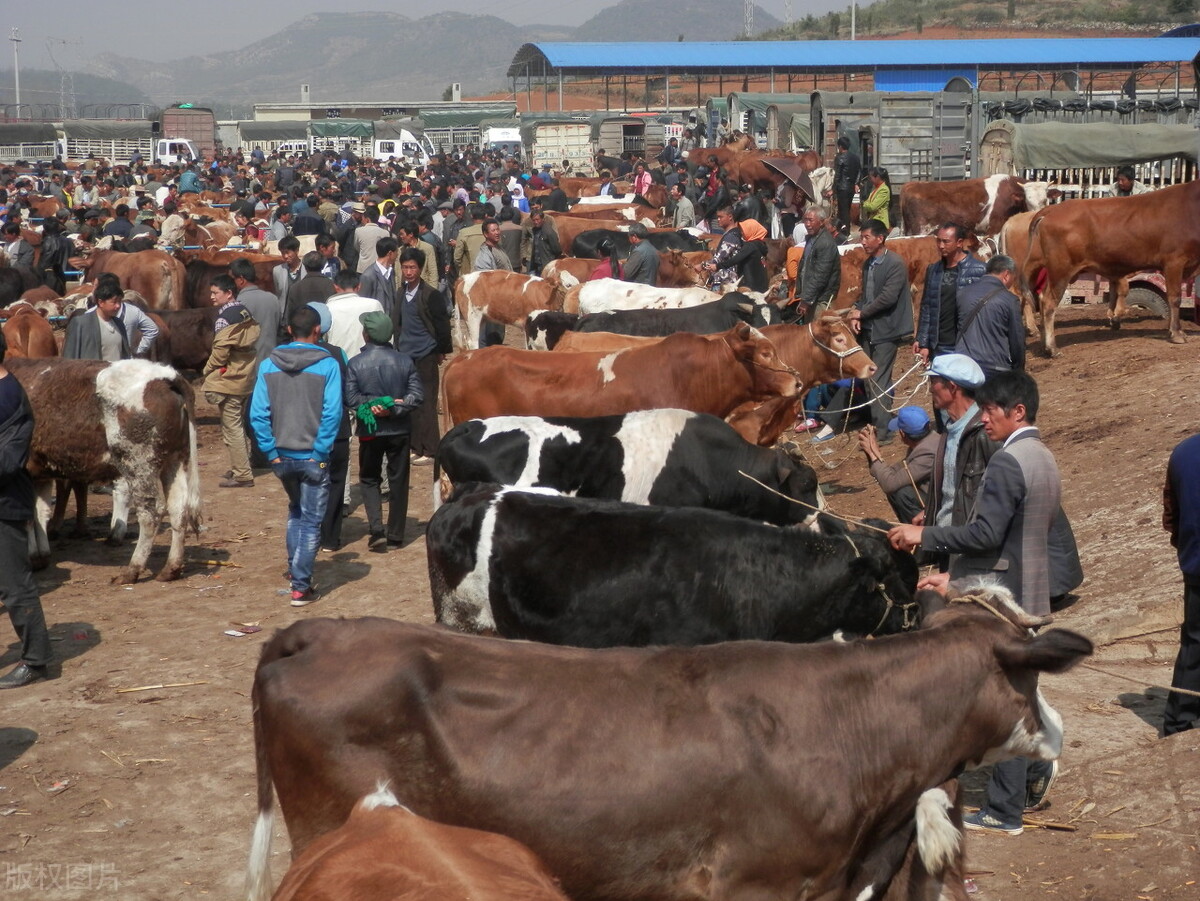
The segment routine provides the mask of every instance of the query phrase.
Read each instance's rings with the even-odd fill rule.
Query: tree
[[[1015,0],[1008,0],[1007,7],[1007,18],[1010,20],[1014,20],[1016,13],[1016,5]]]
[[[841,20],[841,15],[837,12],[829,14],[830,26],[830,33],[833,38],[837,38],[840,32]]]

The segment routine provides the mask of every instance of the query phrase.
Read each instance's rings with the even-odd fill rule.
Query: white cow
[[[563,308],[565,312],[582,314],[641,309],[677,309],[695,306],[720,299],[721,295],[701,287],[677,288],[664,288],[606,278],[586,282],[568,290]]]

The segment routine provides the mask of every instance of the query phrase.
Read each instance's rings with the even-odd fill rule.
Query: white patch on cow
[[[463,276],[464,288],[468,295],[474,287],[481,274],[481,271],[473,271]]]
[[[834,643],[839,643],[844,644],[849,643],[845,636],[843,630],[839,629],[832,634],[831,639]]]
[[[950,818],[949,813],[953,806],[952,800],[942,788],[926,790],[918,800],[915,814],[918,851],[925,867],[929,873],[936,875],[952,862],[960,847],[961,833]]]
[[[984,179],[984,186],[986,194],[986,200],[981,212],[979,221],[975,227],[976,231],[986,232],[989,221],[995,206],[1001,184],[1012,176],[1001,174],[995,174]]]
[[[97,374],[96,379],[97,392],[101,400],[115,407],[123,407],[131,409],[139,409],[143,407],[145,386],[158,378],[171,383],[177,376],[177,372],[169,366],[136,359],[115,362]]]
[[[524,487],[533,486],[538,479],[542,452],[545,443],[555,439],[563,439],[569,444],[578,444],[581,440],[581,435],[577,430],[562,426],[553,425],[539,417],[513,416],[503,416],[481,420],[484,425],[484,432],[480,439],[480,445],[486,443],[488,439],[497,435],[513,432],[519,432],[527,436],[529,443],[523,471],[514,483],[514,487]]]
[[[509,489],[502,489],[496,493],[483,516],[475,549],[476,555],[475,566],[452,591],[452,598],[443,598],[444,624],[467,631],[496,631],[496,624],[490,602],[490,562],[499,504]],[[469,609],[462,610],[463,605]]]
[[[614,437],[623,450],[622,473],[624,484],[620,500],[631,503],[648,504],[650,492],[663,469],[670,452],[688,422],[697,417],[697,413],[676,409],[659,409],[633,412],[625,415],[622,425]]]
[[[565,271],[559,274],[559,282],[563,289],[569,289],[578,286],[580,283],[579,279],[570,272]]]
[[[616,351],[601,358],[597,365],[597,370],[603,374],[603,384],[607,384],[615,380],[616,376],[613,368],[617,358],[625,351]]]
[[[862,245],[858,243],[849,243],[838,246],[838,252],[841,257],[854,250],[860,249]]]
[[[694,238],[704,238],[707,233],[699,228],[693,226],[681,230],[684,231]]]
[[[1043,760],[1054,760],[1061,756],[1063,739],[1063,720],[1057,710],[1047,703],[1039,688],[1036,694],[1040,719],[1042,726],[1036,751],[1030,756]]]
[[[1035,695],[1038,719],[1042,727],[1034,731],[1029,728],[1026,717],[1022,717],[1015,723],[1007,740],[1000,747],[989,750],[981,760],[980,765],[990,764],[1021,756],[1042,760],[1055,760],[1061,755],[1063,736],[1063,726],[1060,714],[1046,702],[1039,687]]]
[[[857,895],[855,901],[868,901],[874,896],[874,890],[872,886],[868,885]]]
[[[358,804],[360,810],[369,811],[384,807],[397,808],[403,807],[390,788],[390,781],[377,782],[375,791],[363,797]]]
[[[683,309],[718,300],[721,295],[698,286],[683,288],[662,288],[655,286],[636,284],[608,278],[589,281],[581,287],[578,293],[579,312],[583,314],[638,309]]]

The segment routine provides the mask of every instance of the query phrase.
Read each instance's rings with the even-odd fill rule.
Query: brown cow
[[[30,358],[57,357],[59,353],[52,326],[42,314],[38,312],[32,304],[26,301],[20,301],[2,312],[7,318],[2,327],[3,334],[8,346],[8,358]]]
[[[136,512],[140,533],[131,561],[113,581],[122,584],[135,583],[145,570],[163,512],[161,504],[164,499],[172,533],[167,560],[157,577],[161,582],[178,578],[182,570],[186,532],[199,530],[201,518],[193,393],[189,384],[172,368],[142,360],[126,360],[113,363],[85,360],[13,360],[9,367],[24,388],[34,412],[35,425],[27,468],[37,484],[39,496],[34,526],[34,560],[43,567],[50,557],[46,529],[54,478],[83,483],[115,480],[110,543],[124,538],[130,506]]]
[[[118,276],[122,288],[140,294],[152,309],[183,309],[187,307],[185,291],[185,273],[183,264],[173,256],[161,250],[145,250],[133,253],[126,253],[109,250],[99,250],[77,263],[87,279],[93,281],[102,273],[110,272]]]
[[[1135,196],[1068,201],[1041,211],[1031,221],[1027,256],[1019,262],[1023,293],[1030,292],[1040,268],[1045,268],[1048,284],[1039,301],[1044,349],[1052,356],[1058,354],[1054,333],[1054,315],[1071,282],[1083,271],[1093,272],[1111,279],[1121,279],[1140,270],[1153,269],[1163,272],[1169,308],[1169,341],[1180,345],[1186,341],[1180,319],[1180,298],[1183,279],[1192,277],[1200,267],[1200,182],[1190,182]],[[1121,296],[1110,313],[1114,325],[1119,325],[1124,303]]]
[[[236,224],[213,219],[192,217],[185,220],[183,228],[184,244],[189,247],[196,246],[206,250],[217,250],[226,246],[238,232]]]
[[[930,235],[889,238],[886,244],[887,249],[898,254],[906,263],[914,305],[919,305],[923,290],[926,267],[940,259],[935,236]],[[862,287],[862,270],[867,255],[860,244],[841,247],[840,265],[841,269],[839,292],[830,309],[839,310],[849,307],[860,299]],[[973,246],[978,247],[977,241]]]
[[[459,355],[447,366],[442,381],[443,434],[452,425],[467,419],[502,415],[593,416],[669,407],[724,416],[744,401],[797,394],[797,375],[781,363],[771,342],[751,326],[743,325],[724,333],[715,341],[684,333],[672,335],[657,345],[612,353],[551,354],[495,346]]]
[[[581,233],[601,227],[602,223],[598,223],[593,219],[572,216],[549,211],[545,214],[552,220],[564,255],[571,255],[574,239]]]
[[[531,847],[575,901],[714,901],[718,899],[801,898],[858,901],[883,897],[914,841],[930,870],[939,875],[961,852],[961,836],[948,812],[947,774],[1020,755],[1051,761],[1062,752],[1062,720],[1038,692],[1039,674],[1064,672],[1093,651],[1087,638],[1058,628],[1037,633],[1006,591],[981,589],[978,598],[925,616],[919,632],[844,643],[727,642],[703,647],[583,649],[486,638],[381,619],[305,619],[278,633],[263,649],[252,691],[259,803],[249,869],[249,886],[260,885],[270,853],[275,789],[295,854],[343,823],[356,803],[381,780],[389,780],[412,811],[445,824],[497,830]]]
[[[187,300],[187,308],[204,308],[210,304],[209,291],[213,277],[219,274],[227,274],[229,264],[235,259],[244,258],[254,264],[256,285],[268,293],[274,293],[273,269],[282,262],[282,257],[239,250],[179,251],[179,256],[185,266],[185,296]]]
[[[659,264],[656,282],[657,287],[689,287],[703,284],[704,280],[697,270],[697,266],[712,258],[708,251],[682,251],[671,249],[659,253]],[[581,283],[589,280],[599,263],[595,258],[563,257],[546,264],[542,271],[542,278],[562,284],[561,273],[568,273],[577,282]],[[568,288],[575,286],[573,282],[563,286]]]
[[[414,814],[384,785],[360,800],[342,826],[314,842],[292,864],[271,901],[446,901],[463,898],[472,901],[569,901],[532,851],[513,839],[493,833],[437,823]],[[269,888],[269,872],[263,872],[266,885],[250,886],[249,897],[265,898]]]
[[[993,175],[989,177],[947,182],[908,182],[901,187],[900,206],[904,235],[930,234],[943,223],[955,223],[981,235],[997,235],[1008,218],[1020,212],[1040,210],[1062,193],[1048,182],[1034,182],[1008,175]]]
[[[562,310],[563,290],[559,282],[503,270],[471,272],[457,280],[454,291],[458,316],[454,335],[456,347],[461,350],[479,349],[481,327],[484,321],[523,328],[528,313],[541,309]]]
[[[875,365],[858,343],[843,317],[827,315],[808,326],[776,325],[762,327],[759,331],[774,344],[780,361],[795,371],[801,380],[803,390],[845,378],[870,378],[876,371]],[[801,396],[747,401],[724,417],[745,440],[764,446],[772,446],[794,421]],[[591,333],[566,331],[553,347],[553,353],[614,353],[624,349],[650,347],[662,342],[662,338],[628,336],[602,332]],[[710,335],[709,339],[722,337]]]

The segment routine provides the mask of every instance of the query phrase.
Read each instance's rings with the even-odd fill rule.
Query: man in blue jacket
[[[330,492],[329,459],[342,417],[342,376],[337,360],[320,346],[320,318],[316,311],[306,306],[294,310],[287,323],[291,342],[278,346],[260,366],[252,398],[250,420],[257,442],[286,491],[289,502],[286,540],[292,607],[306,606],[320,597],[312,586],[313,567]]]
[[[959,333],[958,300],[959,292],[985,276],[985,264],[964,249],[968,233],[965,227],[952,223],[944,223],[936,232],[937,246],[941,259],[926,268],[924,288],[914,343],[914,353],[920,356],[927,366],[937,354],[954,352]]]
[[[1170,456],[1165,487],[1163,524],[1170,534],[1184,580],[1184,617],[1180,635],[1180,647],[1173,673],[1172,686],[1195,692],[1200,690],[1200,435],[1194,435],[1179,443]],[[1164,737],[1196,727],[1200,717],[1200,698],[1173,692],[1168,695],[1164,716],[1163,733]]]

